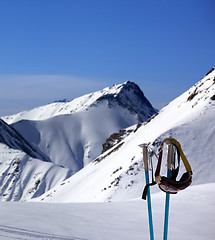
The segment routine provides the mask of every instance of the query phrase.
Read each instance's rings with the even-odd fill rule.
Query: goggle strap
[[[172,138],[167,138],[165,139],[164,139],[162,143],[160,148],[158,161],[156,170],[155,174],[155,178],[156,180],[159,179],[160,175],[161,164],[162,160],[163,148],[164,143],[171,140],[176,147],[177,148],[178,156],[178,172],[179,170],[180,162],[179,160],[180,156],[184,164],[186,171],[191,173],[192,176],[192,170],[190,165],[187,159],[182,150],[181,145],[176,139]]]

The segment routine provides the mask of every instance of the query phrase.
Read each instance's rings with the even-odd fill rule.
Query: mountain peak
[[[103,91],[107,89],[109,89],[109,93],[116,93],[116,94],[120,92],[123,88],[124,89],[128,90],[138,88],[140,87],[134,82],[130,81],[127,81],[121,84],[115,84],[111,87],[107,88],[105,88],[102,90],[100,91]],[[106,93],[108,93],[107,90]],[[139,90],[141,91],[140,88]]]
[[[156,113],[156,111],[148,100],[144,95],[142,91],[136,83],[128,81],[127,80],[124,84],[115,85],[107,92],[97,99],[97,102],[107,100],[110,107],[112,107],[116,105],[117,104],[127,109],[134,114],[136,114],[139,118],[139,122],[141,122],[145,121],[149,118],[154,114]]]

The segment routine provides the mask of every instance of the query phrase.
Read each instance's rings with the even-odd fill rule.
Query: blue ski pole
[[[145,176],[146,184],[149,184],[149,154],[147,144],[143,144],[139,146],[142,147],[143,151],[143,165],[145,172]],[[150,235],[150,239],[153,240],[154,240],[153,223],[152,217],[152,213],[151,200],[150,187],[148,187],[147,195],[147,199],[148,215],[149,225]]]
[[[170,140],[167,144],[168,144],[167,153],[167,177],[169,178],[171,177],[171,173],[172,163],[173,165],[175,160],[174,147]],[[169,211],[170,195],[169,193],[166,193],[165,211],[164,223],[164,227],[163,240],[167,240],[168,230]]]

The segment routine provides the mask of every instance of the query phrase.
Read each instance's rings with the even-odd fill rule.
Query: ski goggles
[[[180,191],[183,190],[189,186],[192,182],[192,172],[185,172],[182,176],[180,180],[179,181],[175,181],[166,177],[162,176],[161,177],[159,182],[158,183],[160,189],[165,192],[171,194],[176,194]]]
[[[193,175],[191,167],[189,163],[182,150],[181,145],[176,139],[171,138],[167,138],[162,142],[159,155],[158,162],[155,174],[155,178],[157,183],[158,183],[160,189],[166,193],[175,194],[181,190],[182,190],[188,187],[192,182],[192,175]],[[168,143],[170,140],[177,150],[178,156],[178,170],[173,174],[172,174],[172,178],[173,179],[162,176],[160,176],[160,171],[162,159],[163,147],[164,143]],[[178,173],[180,161],[180,157],[181,158],[185,167],[186,171],[182,176],[178,182],[176,179]],[[174,170],[171,170],[171,173],[173,173]]]

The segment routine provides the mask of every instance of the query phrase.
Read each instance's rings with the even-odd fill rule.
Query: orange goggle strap
[[[161,179],[160,173],[162,158],[163,149],[164,143],[169,142],[167,141],[171,141],[175,147],[179,150],[180,156],[182,160],[186,170],[188,172],[192,175],[192,170],[190,165],[187,159],[182,150],[181,145],[176,139],[172,138],[167,138],[165,139],[164,139],[162,143],[159,152],[160,150],[159,155],[158,162],[155,174],[155,179],[158,184],[160,183]]]

